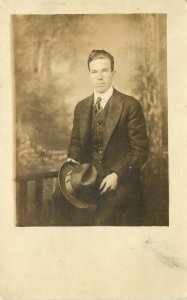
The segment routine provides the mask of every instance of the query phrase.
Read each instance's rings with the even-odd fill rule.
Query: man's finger
[[[103,193],[111,191],[115,191],[116,187],[117,186],[111,186],[105,185],[104,189],[100,192],[100,194],[104,194]]]
[[[118,185],[115,185],[111,187],[111,190],[115,190],[117,186]]]
[[[101,194],[105,193],[106,192],[110,189],[110,188],[111,187],[106,184],[100,193]]]
[[[99,190],[103,189],[103,188],[106,184],[106,180],[104,178],[100,185]]]

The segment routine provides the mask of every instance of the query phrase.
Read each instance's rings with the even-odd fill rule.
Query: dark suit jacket
[[[104,171],[104,176],[112,172],[116,172],[119,177],[119,181],[116,190],[107,192],[100,196],[96,188],[96,193],[94,199],[97,204],[97,210],[93,212],[85,209],[79,209],[70,204],[62,195],[59,188],[57,188],[53,197],[55,204],[57,215],[57,224],[67,226],[88,226],[92,225],[97,226],[119,225],[136,226],[140,224],[139,204],[141,200],[141,186],[138,174],[139,169],[144,163],[148,156],[148,139],[146,129],[145,120],[139,102],[132,97],[123,94],[115,90],[109,103],[107,118],[105,123],[105,127],[102,163]],[[72,158],[82,163],[90,162],[90,130],[93,102],[93,95],[78,103],[75,109],[74,116],[73,127],[68,152],[68,157]]]
[[[114,89],[114,90],[108,111],[103,139],[103,151],[102,164],[106,174],[110,173],[113,171],[117,173],[121,181],[130,173],[137,173],[148,157],[148,150],[149,146],[146,128],[145,121],[140,104],[137,100],[130,96],[125,95]],[[68,157],[72,158],[82,163],[89,162],[89,139],[91,116],[93,104],[93,94],[91,96],[79,102],[75,109],[73,127],[70,142],[68,153]]]

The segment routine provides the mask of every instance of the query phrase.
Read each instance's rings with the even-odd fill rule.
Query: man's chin
[[[99,93],[103,93],[109,88],[103,87],[96,87],[96,91]]]

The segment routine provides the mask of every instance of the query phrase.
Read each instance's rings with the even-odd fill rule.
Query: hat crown
[[[78,165],[71,173],[70,176],[71,183],[74,189],[76,190],[85,187],[92,187],[95,183],[97,175],[96,169],[91,165],[87,163],[87,164]]]
[[[97,184],[97,171],[95,167],[88,163],[82,164],[78,164],[70,162],[65,162],[60,168],[58,176],[58,180],[61,191],[64,196],[70,203],[78,208],[85,208],[96,209],[96,205],[94,199],[95,192],[95,188]]]

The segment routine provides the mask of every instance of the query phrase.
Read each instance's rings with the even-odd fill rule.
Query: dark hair
[[[108,58],[110,60],[111,64],[111,71],[115,70],[114,69],[114,59],[112,55],[106,51],[104,50],[92,50],[88,58],[88,69],[90,69],[89,66],[90,62],[91,62],[97,59],[103,59]]]

